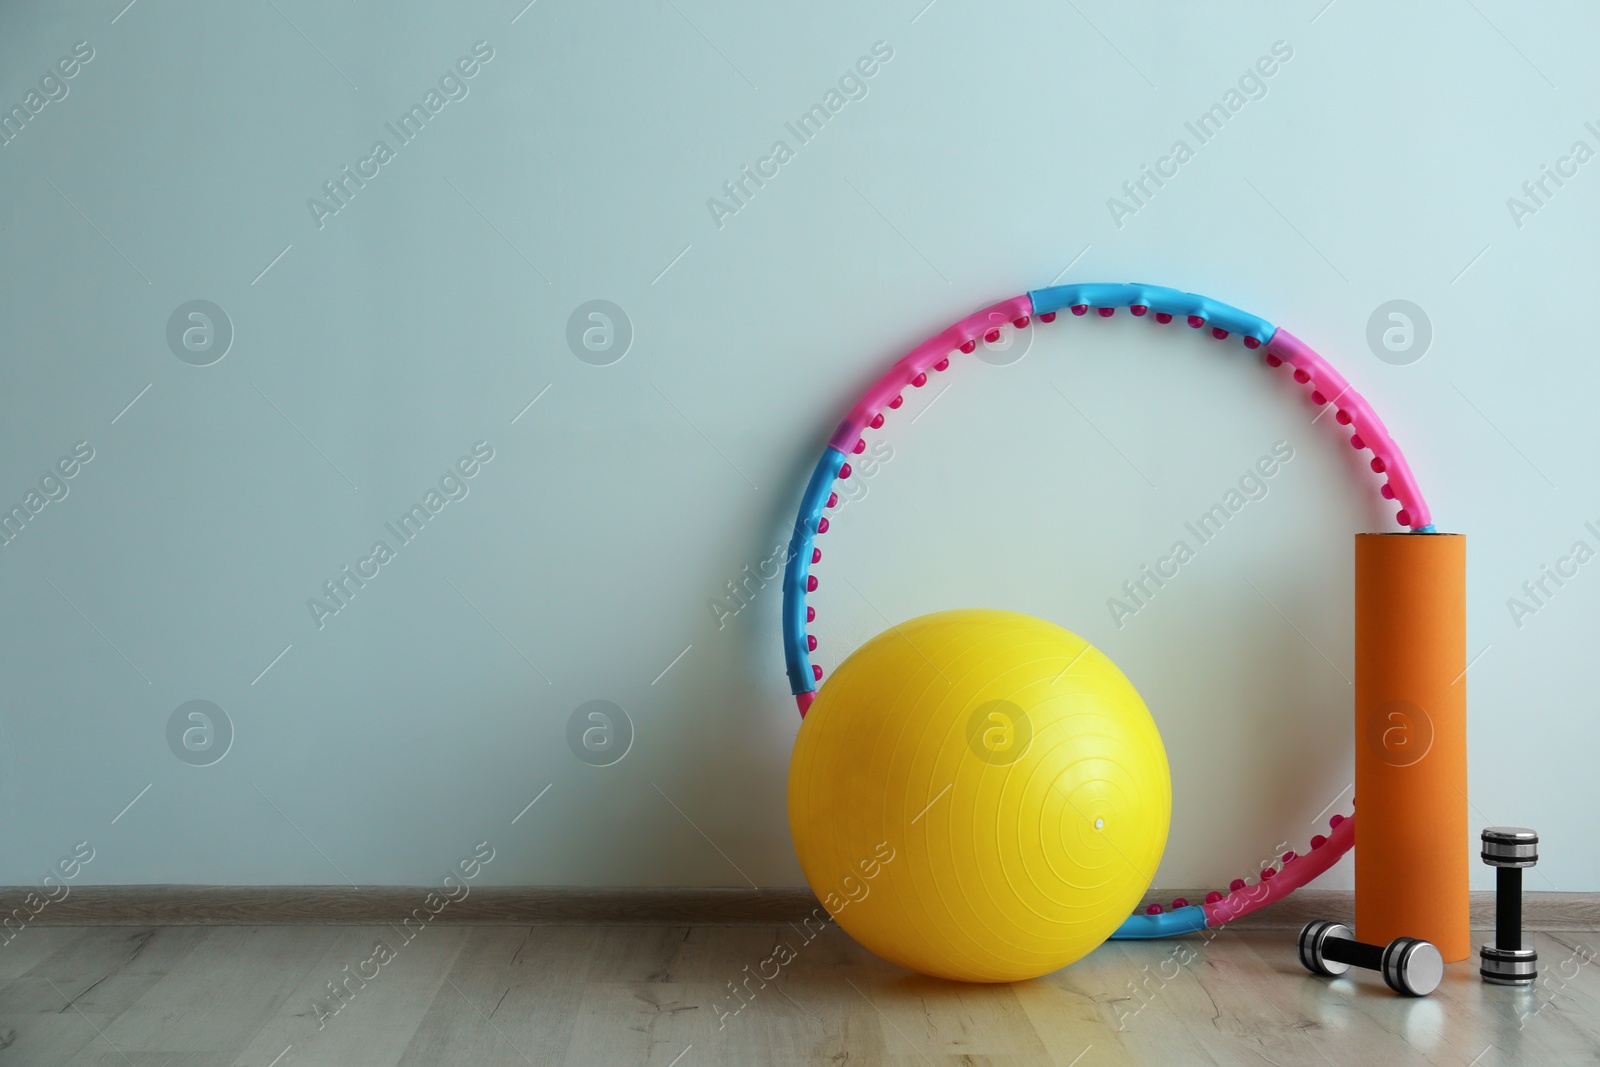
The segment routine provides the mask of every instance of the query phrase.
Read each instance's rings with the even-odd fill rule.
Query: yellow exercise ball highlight
[[[788,815],[798,858],[809,884],[839,925],[873,953],[909,969],[949,979],[979,982],[1017,981],[1054,971],[1090,953],[1132,913],[1153,877],[1168,835],[1171,810],[1170,772],[1162,740],[1142,698],[1114,663],[1080,637],[1048,621],[1013,612],[973,609],[923,615],[878,635],[843,662],[820,689],[800,729],[790,765]]]

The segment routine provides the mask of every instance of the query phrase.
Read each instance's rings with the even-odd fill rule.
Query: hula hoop
[[[1026,329],[1032,320],[1051,323],[1064,308],[1081,317],[1091,310],[1110,318],[1120,307],[1164,325],[1180,319],[1222,341],[1236,334],[1247,349],[1260,350],[1268,367],[1290,367],[1294,381],[1309,388],[1316,405],[1335,404],[1337,424],[1351,429],[1350,445],[1373,453],[1370,468],[1384,479],[1378,488],[1383,498],[1399,502],[1395,522],[1415,533],[1434,533],[1430,511],[1401,451],[1369,404],[1315,351],[1287,331],[1229,305],[1165,287],[1136,284],[1081,283],[1034,290],[984,308],[931,337],[894,364],[852,408],[832,436],[807,485],[795,524],[783,580],[783,637],[787,675],[802,718],[810,706],[824,671],[810,660],[817,643],[805,630],[816,614],[804,599],[820,584],[810,569],[822,558],[814,540],[830,528],[825,512],[839,503],[833,484],[852,475],[848,457],[865,451],[864,432],[884,426],[886,411],[900,408],[905,388],[925,386],[929,373],[945,371],[954,353],[973,353],[980,339],[993,344],[1006,328]],[[1354,817],[1335,814],[1330,820],[1330,834],[1313,836],[1308,853],[1287,852],[1261,872],[1254,886],[1235,878],[1228,892],[1210,892],[1202,905],[1175,899],[1169,912],[1158,903],[1131,917],[1112,935],[1116,940],[1166,937],[1222,925],[1284,897],[1323,874],[1354,844]]]

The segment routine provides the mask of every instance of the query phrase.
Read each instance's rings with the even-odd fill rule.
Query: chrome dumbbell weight
[[[1439,950],[1429,941],[1405,937],[1397,938],[1384,947],[1355,941],[1349,927],[1331,921],[1317,920],[1307,924],[1300,933],[1298,947],[1300,961],[1312,973],[1330,977],[1342,975],[1352,966],[1378,971],[1388,986],[1396,992],[1408,996],[1426,996],[1435,990],[1442,979],[1444,964]]]

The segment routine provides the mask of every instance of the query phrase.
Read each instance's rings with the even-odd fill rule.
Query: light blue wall
[[[797,721],[783,681],[776,586],[720,625],[711,602],[779,543],[822,442],[859,389],[906,347],[988,301],[1061,279],[1144,280],[1210,294],[1285,325],[1323,350],[1366,394],[1408,452],[1442,527],[1470,534],[1472,821],[1534,825],[1546,838],[1533,889],[1599,890],[1595,625],[1600,563],[1587,564],[1519,627],[1506,602],[1600,524],[1592,326],[1600,162],[1589,162],[1518,225],[1506,202],[1579,140],[1600,149],[1594,13],[1574,4],[1531,17],[1514,5],[1248,4],[1184,16],[1114,4],[829,3],[766,8],[707,0],[372,5],[116,1],[7,7],[0,17],[0,102],[10,108],[82,40],[94,56],[0,151],[4,278],[0,288],[0,503],[18,502],[79,441],[94,454],[0,553],[0,883],[35,882],[80,840],[96,850],[80,879],[107,883],[430,883],[483,839],[498,850],[483,878],[504,884],[800,884],[784,816],[784,775]],[[1170,747],[1178,804],[1162,884],[1217,883],[1306,838],[1351,780],[1352,532],[1393,528],[1363,462],[1293,388],[1240,349],[1119,319],[1057,322],[1009,367],[963,359],[890,423],[891,453],[825,539],[816,631],[826,664],[891,621],[946,606],[995,605],[1035,612],[1082,632],[1121,664],[1147,697]],[[1116,629],[1105,601],[1280,439],[1296,457],[1146,610]],[[479,441],[494,455],[342,610],[318,626],[306,602],[371,544]],[[1279,40],[1294,54],[1165,187],[1118,226],[1106,201],[1162,155]],[[620,762],[589,767],[568,748],[568,718],[591,699],[624,707],[635,736]],[[635,337],[622,360],[597,367],[568,349],[568,316],[595,298],[624,308]],[[168,347],[167,320],[192,299],[220,305],[235,332],[224,359],[195,367]],[[169,748],[168,719],[192,699],[222,707],[235,733],[225,759],[192,767]],[[1368,317],[1395,298],[1424,308],[1434,338],[1420,362],[1385,363],[1367,345]],[[480,41],[494,53],[406,146],[386,129]],[[786,129],[878,43],[893,55],[805,146]],[[306,202],[383,138],[396,152],[338,213],[317,222]],[[782,138],[795,157],[719,226],[707,201]]]

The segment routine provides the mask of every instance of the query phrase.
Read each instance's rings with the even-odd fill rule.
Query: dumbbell
[[[1484,981],[1496,984],[1523,985],[1535,983],[1538,973],[1536,949],[1522,947],[1521,913],[1522,893],[1522,869],[1534,866],[1538,858],[1538,835],[1534,830],[1518,827],[1487,827],[1482,832],[1482,860],[1497,870],[1495,945],[1480,946],[1480,974]]]
[[[1316,920],[1307,924],[1300,933],[1298,947],[1300,961],[1312,973],[1329,977],[1337,977],[1347,972],[1351,965],[1380,972],[1386,984],[1397,993],[1409,996],[1426,996],[1438,988],[1444,972],[1442,954],[1428,941],[1406,937],[1397,938],[1384,947],[1355,941],[1351,930],[1343,924],[1324,920]]]

